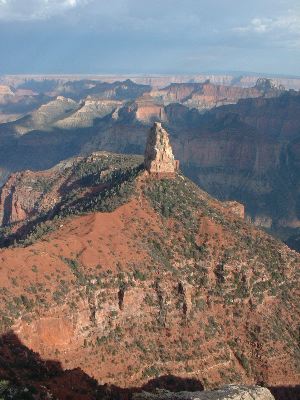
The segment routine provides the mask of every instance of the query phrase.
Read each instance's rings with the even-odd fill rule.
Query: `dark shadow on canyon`
[[[300,400],[300,385],[295,385],[297,386],[283,386],[273,387],[269,387],[269,389],[275,398],[277,400]]]
[[[60,400],[131,400],[134,393],[140,392],[143,390],[151,392],[157,388],[166,389],[173,392],[186,391],[201,391],[205,389],[199,380],[191,378],[183,378],[170,375],[161,376],[150,380],[146,384],[141,387],[134,387],[126,389],[113,385],[99,385],[95,379],[91,377],[79,368],[68,370],[64,370],[60,362],[56,360],[45,360],[41,358],[39,354],[31,350],[25,346],[13,331],[10,331],[0,337],[0,388],[1,394],[4,399],[27,400],[33,400],[34,398],[45,399],[54,398]],[[300,385],[295,387],[278,387],[270,388],[276,399],[277,400],[300,400]]]
[[[1,382],[8,381],[9,385],[6,393],[4,391],[4,400],[6,394],[12,393],[16,393],[14,399],[34,400],[33,396],[38,393],[40,399],[44,399],[49,398],[47,393],[51,393],[56,399],[63,400],[130,400],[133,393],[143,390],[151,391],[157,388],[163,388],[174,391],[188,390],[189,391],[203,390],[203,386],[197,379],[186,379],[173,376],[164,376],[150,380],[147,384],[140,388],[134,388],[124,389],[111,384],[99,385],[96,380],[92,378],[82,370],[78,368],[70,370],[64,370],[60,362],[56,360],[45,360],[41,358],[39,354],[31,350],[23,344],[15,333],[10,331],[0,337],[0,390],[2,390]]]

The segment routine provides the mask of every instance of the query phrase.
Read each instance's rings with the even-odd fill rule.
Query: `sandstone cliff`
[[[169,142],[169,136],[166,130],[162,127],[161,123],[156,122],[150,130],[147,141],[146,145],[144,165],[149,174],[159,177],[173,177],[177,168],[178,170],[171,146]]]
[[[235,104],[241,99],[263,97],[277,97],[283,92],[284,88],[281,87],[277,88],[268,79],[260,79],[254,87],[246,88],[235,86],[216,85],[209,82],[201,83],[193,83],[173,84],[157,92],[153,92],[153,96],[162,99],[165,105],[172,103],[180,103],[192,108],[196,108],[201,111],[207,110],[227,104]]]

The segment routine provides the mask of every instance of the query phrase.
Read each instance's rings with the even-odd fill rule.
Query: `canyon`
[[[221,203],[203,191],[173,167],[172,175],[158,176],[145,170],[143,157],[101,151],[63,161],[49,170],[40,172],[26,171],[13,174],[1,190],[1,216],[3,225],[0,255],[0,277],[2,284],[0,296],[0,355],[6,364],[0,364],[1,379],[16,380],[40,393],[48,392],[62,400],[72,398],[79,382],[83,390],[78,399],[94,399],[96,391],[105,391],[107,398],[117,398],[133,388],[146,388],[149,380],[172,375],[187,381],[193,379],[198,382],[197,388],[213,389],[226,384],[258,384],[269,387],[275,394],[284,387],[284,397],[295,391],[299,381],[299,255],[243,219],[243,207],[235,203]],[[163,145],[155,152],[149,148],[145,155],[156,154],[151,159],[158,163],[171,158],[167,132],[155,123],[147,141],[152,144],[151,135],[162,139]],[[15,361],[17,357],[27,357],[34,369],[34,378]],[[40,360],[55,360],[51,364]]]
[[[28,81],[18,90],[38,90],[42,86],[47,92],[36,92],[40,96],[58,95],[16,121],[0,124],[1,162],[0,178],[3,183],[10,171],[39,170],[50,168],[64,159],[76,155],[86,155],[94,151],[103,150],[131,154],[142,154],[145,147],[148,128],[155,121],[160,121],[170,133],[175,156],[179,161],[182,171],[201,187],[222,201],[235,200],[245,205],[246,218],[256,225],[265,229],[298,249],[291,237],[299,234],[300,225],[299,210],[299,119],[299,94],[295,91],[284,91],[280,83],[260,78],[253,87],[227,86],[206,81],[202,82],[174,83],[163,88],[137,84],[131,81],[103,82],[88,80],[68,81],[63,79],[58,82]]]
[[[228,104],[235,104],[241,99],[264,97],[276,97],[282,93],[285,90],[283,86],[277,86],[269,80],[261,78],[257,80],[257,81],[253,87],[249,88],[234,86],[229,86],[213,84],[208,80],[203,83],[187,83],[177,84],[173,83],[165,88],[161,89],[157,92],[153,91],[152,96],[162,100],[165,105],[175,103],[179,103],[187,106],[190,108],[195,108],[201,111],[209,110],[213,108]]]

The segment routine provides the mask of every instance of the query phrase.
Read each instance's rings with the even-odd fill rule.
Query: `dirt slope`
[[[128,159],[101,153],[89,163],[75,165],[72,177],[76,175],[83,186],[79,196],[74,200],[71,190],[64,194],[55,213],[46,214],[42,222],[32,215],[31,234],[23,229],[23,243],[30,245],[4,248],[0,251],[0,269],[1,289],[0,298],[2,335],[12,330],[26,347],[39,353],[43,359],[57,360],[63,369],[79,368],[102,384],[108,383],[123,387],[139,386],[152,378],[171,374],[185,378],[194,378],[202,382],[206,389],[226,383],[264,383],[269,386],[296,385],[299,381],[299,256],[284,245],[245,222],[222,204],[209,196],[180,174],[173,179],[155,180],[138,167],[139,158]],[[111,157],[109,170],[105,167],[107,158]]]

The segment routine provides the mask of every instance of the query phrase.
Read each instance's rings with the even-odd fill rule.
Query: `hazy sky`
[[[0,74],[5,73],[194,73],[206,71],[250,71],[300,75],[300,0],[90,0],[0,0]]]

